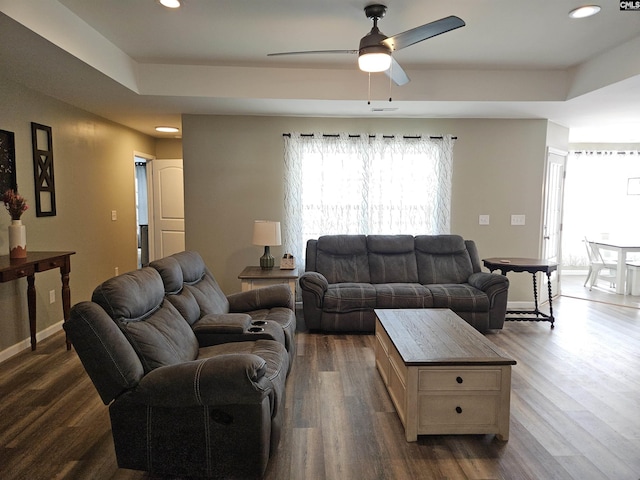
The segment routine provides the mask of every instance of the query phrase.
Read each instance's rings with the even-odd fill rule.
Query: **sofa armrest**
[[[242,334],[250,327],[252,319],[249,314],[241,313],[230,313],[226,314],[209,314],[204,316],[199,320],[193,324],[192,328],[196,334],[200,333],[233,334]]]
[[[486,293],[489,301],[489,329],[499,329],[503,328],[507,307],[509,281],[506,276],[498,274],[483,272],[473,273],[469,278],[468,283],[472,286],[481,290]]]
[[[309,292],[313,295],[315,307],[322,308],[324,296],[328,288],[328,281],[323,275],[317,272],[305,272],[299,279],[300,286],[303,292]]]
[[[167,407],[216,406],[232,404],[250,404],[261,403],[265,396],[272,392],[272,383],[266,376],[267,367],[265,360],[255,354],[236,354],[225,354],[214,357],[156,368],[145,376],[134,391],[130,392],[130,399],[135,402],[157,407]]]
[[[230,312],[243,312],[280,307],[290,308],[293,304],[292,293],[288,285],[284,284],[276,284],[248,291],[235,293],[227,296]]]
[[[503,275],[485,272],[478,272],[473,274],[468,278],[468,283],[472,286],[486,292],[493,286],[497,286],[500,288],[508,288],[509,284],[509,281],[506,276]]]

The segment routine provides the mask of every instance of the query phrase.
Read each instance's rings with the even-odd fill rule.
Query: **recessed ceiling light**
[[[159,0],[159,3],[164,6],[168,8],[172,8],[173,9],[178,8],[182,5],[181,4],[180,0]]]
[[[592,16],[600,12],[601,7],[597,5],[585,5],[587,6],[582,6],[574,9],[569,12],[569,18],[584,18]]]
[[[179,128],[166,126],[158,126],[154,128],[156,131],[166,133],[175,133],[179,132]]]

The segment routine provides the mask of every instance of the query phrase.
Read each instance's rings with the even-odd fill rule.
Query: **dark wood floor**
[[[418,442],[406,443],[400,422],[374,366],[373,336],[298,334],[298,358],[287,384],[286,422],[281,442],[267,469],[267,480],[332,479],[577,479],[640,480],[640,310],[563,297],[553,305],[558,320],[553,331],[547,323],[509,322],[502,331],[487,336],[517,360],[512,377],[512,407],[510,441],[501,444],[490,435],[420,436]],[[117,469],[110,434],[107,407],[103,405],[73,351],[67,353],[61,333],[39,344],[37,352],[26,351],[0,364],[0,479],[134,479],[155,478],[140,472]]]

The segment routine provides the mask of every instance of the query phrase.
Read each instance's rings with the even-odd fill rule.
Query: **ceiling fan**
[[[373,26],[370,32],[361,39],[358,50],[326,50],[271,53],[267,56],[299,55],[304,54],[358,54],[358,60],[359,68],[366,72],[386,72],[396,85],[403,85],[409,82],[409,78],[401,67],[392,56],[392,52],[399,50],[440,34],[465,26],[465,22],[457,16],[450,16],[437,20],[389,37],[380,32],[377,25],[378,20],[385,16],[387,6],[379,4],[375,4],[364,7],[365,16],[373,20]]]

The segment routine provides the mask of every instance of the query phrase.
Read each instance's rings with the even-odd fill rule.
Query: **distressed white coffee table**
[[[376,365],[385,384],[404,427],[407,441],[416,441],[419,434],[473,434],[494,433],[499,440],[509,440],[511,366],[517,364],[465,321],[448,309],[376,309],[375,342]]]

